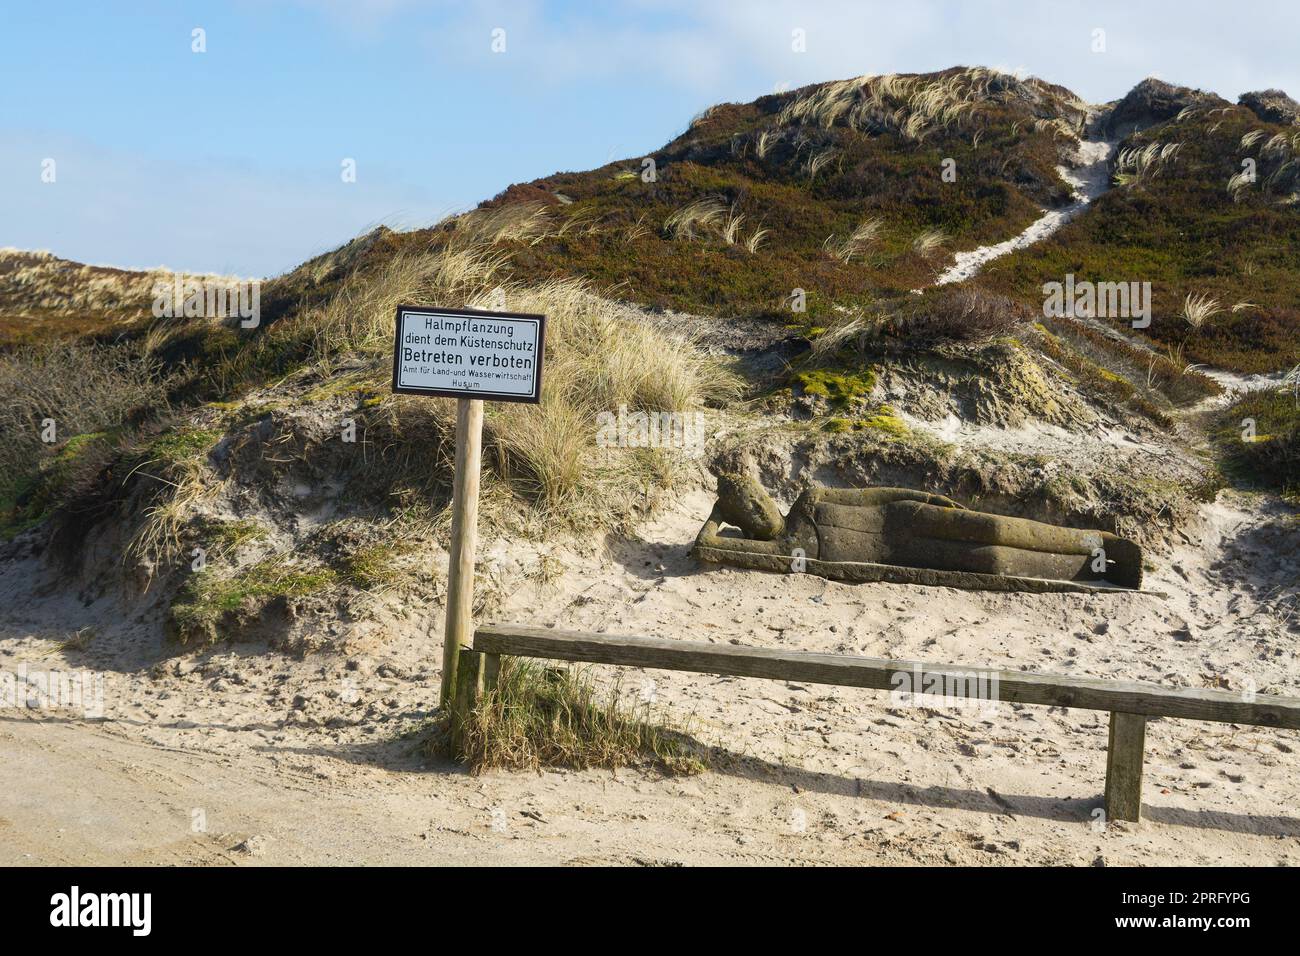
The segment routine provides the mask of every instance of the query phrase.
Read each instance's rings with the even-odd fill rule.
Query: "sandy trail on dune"
[[[1094,200],[1109,189],[1109,163],[1116,146],[1114,141],[1080,140],[1078,151],[1079,165],[1072,167],[1059,166],[1056,171],[1073,189],[1073,202],[1059,209],[1047,211],[1019,234],[1002,242],[954,254],[954,264],[938,276],[935,285],[941,285],[963,281],[972,277],[988,262],[1045,239],[1082,212]]]

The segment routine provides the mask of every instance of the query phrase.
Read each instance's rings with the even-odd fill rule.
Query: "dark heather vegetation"
[[[563,225],[547,238],[522,237],[512,250],[514,267],[521,276],[577,275],[639,303],[699,312],[789,317],[792,290],[805,289],[811,319],[875,295],[899,294],[929,284],[952,251],[992,242],[1021,230],[1047,206],[1065,203],[1070,192],[1056,172],[1060,144],[1082,124],[1083,105],[1064,88],[984,70],[954,69],[937,74],[887,76],[822,85],[710,109],[663,149],[584,173],[564,173],[509,188],[485,206],[498,209],[521,205],[547,211]],[[961,172],[954,184],[941,180],[943,158],[953,158]],[[654,181],[645,182],[646,160],[654,162]]]
[[[1042,285],[1072,273],[1078,281],[1151,281],[1153,313],[1151,327],[1133,334],[1151,342],[1177,365],[1201,363],[1243,372],[1275,371],[1300,363],[1300,126],[1267,121],[1245,106],[1235,106],[1210,95],[1167,86],[1163,99],[1144,110],[1131,106],[1122,129],[1144,119],[1151,124],[1121,140],[1114,169],[1115,188],[1096,202],[1093,208],[1046,240],[991,263],[977,279],[981,285],[1031,302],[1042,301]],[[1243,177],[1246,159],[1254,163],[1254,181]],[[1132,332],[1121,319],[1115,325]]]

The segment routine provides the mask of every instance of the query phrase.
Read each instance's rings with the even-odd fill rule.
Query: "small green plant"
[[[385,543],[363,548],[343,559],[342,576],[347,583],[366,591],[380,590],[396,582],[400,575],[394,564],[395,559],[409,547],[401,543]]]
[[[219,430],[186,427],[177,429],[165,433],[150,443],[146,452],[147,458],[167,462],[180,462],[202,457],[221,439],[223,433]]]
[[[672,727],[653,712],[652,704],[626,704],[617,683],[605,693],[598,690],[587,669],[550,667],[534,661],[516,658],[504,658],[496,688],[488,691],[471,715],[465,733],[462,757],[473,774],[494,768],[534,770],[544,766],[581,769],[635,766],[654,768],[669,774],[688,775],[705,769],[700,747],[689,738],[684,727]]]
[[[228,520],[213,518],[200,519],[199,528],[199,536],[214,553],[229,553],[237,550],[247,544],[264,540],[268,537],[266,529],[256,522],[249,520]]]

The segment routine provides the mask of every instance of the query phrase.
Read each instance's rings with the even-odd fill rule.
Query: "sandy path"
[[[665,672],[621,671],[623,690],[695,716],[698,737],[723,749],[713,769],[698,777],[672,780],[634,771],[467,775],[455,767],[420,760],[402,734],[423,722],[435,692],[438,618],[401,625],[373,659],[320,655],[297,662],[244,645],[172,660],[143,625],[123,626],[121,610],[105,600],[87,607],[66,595],[17,603],[31,569],[10,565],[0,575],[0,593],[9,621],[0,635],[0,667],[96,666],[108,670],[107,723],[87,724],[48,710],[0,714],[0,762],[20,785],[0,787],[0,862],[393,863],[1076,863],[1300,863],[1300,734],[1181,721],[1157,721],[1150,726],[1143,824],[1095,825],[1103,779],[1107,725],[1101,713],[1003,706],[993,711],[890,706],[886,695],[858,690]],[[1300,556],[1257,500],[1229,496],[1206,510],[1204,528],[1184,548],[1160,558],[1153,585],[1171,593],[1167,602],[1141,595],[1004,595],[885,585],[842,585],[811,577],[699,568],[685,553],[710,496],[690,491],[636,540],[580,553],[550,545],[565,572],[548,586],[526,580],[540,546],[490,547],[504,604],[494,617],[586,629],[1107,676],[1300,693],[1294,625],[1278,587],[1295,584]],[[52,641],[93,620],[106,630],[85,653],[56,651]],[[206,833],[191,829],[194,810],[204,811]]]
[[[963,281],[972,277],[988,262],[1045,239],[1079,214],[1094,200],[1109,189],[1109,163],[1117,142],[1098,140],[1081,140],[1079,146],[1080,165],[1072,167],[1057,166],[1058,173],[1073,189],[1074,201],[1061,209],[1047,211],[1019,234],[1002,242],[955,254],[953,265],[940,274],[935,284],[940,285]]]

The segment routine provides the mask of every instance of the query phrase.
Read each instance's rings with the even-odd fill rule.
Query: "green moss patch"
[[[875,414],[862,418],[851,418],[834,417],[827,420],[823,425],[823,430],[833,434],[840,434],[856,432],[869,432],[885,441],[898,441],[909,437],[912,433],[905,422],[901,420],[890,406],[882,405]]]
[[[41,461],[38,467],[26,473],[12,476],[0,483],[0,540],[10,540],[18,534],[38,524],[47,517],[78,479],[97,468],[104,457],[115,447],[120,435],[120,429],[86,433],[69,438],[53,455]]]
[[[223,432],[213,429],[183,427],[165,433],[149,443],[145,453],[148,459],[169,462],[178,462],[199,458],[207,454],[223,436]]]
[[[839,371],[824,369],[801,371],[794,374],[793,381],[804,395],[814,396],[826,399],[834,405],[843,406],[853,400],[866,397],[875,389],[876,377],[871,368],[855,371],[845,370]]]
[[[267,530],[257,522],[249,520],[240,520],[208,519],[201,522],[200,535],[211,551],[230,552],[249,544],[265,540],[268,536]]]
[[[410,548],[400,543],[372,545],[358,550],[342,559],[339,573],[347,583],[362,590],[373,591],[396,583],[402,575],[395,565],[396,559]]]

